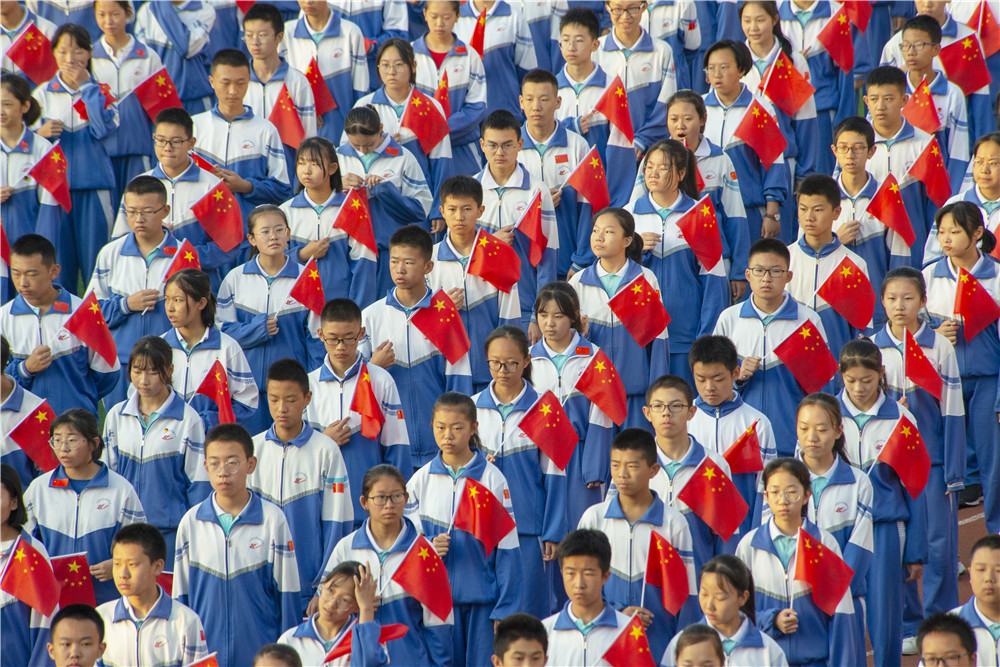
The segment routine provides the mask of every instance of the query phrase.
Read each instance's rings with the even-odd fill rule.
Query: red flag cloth
[[[579,441],[579,437],[558,399],[552,391],[548,389],[524,415],[518,426],[549,458],[561,470],[565,470]]]
[[[613,667],[656,667],[657,664],[650,651],[648,639],[638,615],[633,615],[630,621],[622,630],[616,639],[601,657]]]
[[[705,182],[701,174],[697,164],[697,159],[694,160],[695,168],[696,188],[699,194],[704,190],[705,186]],[[693,154],[694,153],[690,146],[688,141],[685,137],[684,143],[685,147]]]
[[[176,87],[165,68],[161,68],[158,72],[153,74],[135,88],[134,93],[150,119],[155,121],[155,117],[161,110],[169,108],[178,108],[182,106]]]
[[[889,174],[882,183],[866,209],[867,212],[899,235],[909,248],[915,241],[915,233],[902,199],[898,183],[893,175]]]
[[[952,192],[949,175],[945,166],[943,156],[939,144],[933,136],[928,144],[910,168],[907,174],[924,183],[929,198],[939,207],[943,206],[951,196]]]
[[[450,118],[451,113],[449,92],[448,75],[447,70],[445,70],[434,94],[434,99],[441,105],[445,118]]]
[[[289,295],[318,316],[320,315],[325,304],[326,300],[316,261],[313,256],[305,266],[290,291]]]
[[[803,324],[774,349],[774,353],[784,364],[792,374],[805,392],[809,394],[819,391],[835,374],[839,367],[830,350],[817,328],[810,320],[806,320]]]
[[[49,445],[50,431],[50,426],[56,415],[47,402],[43,400],[35,410],[21,421],[8,435],[25,453],[42,472],[48,472],[58,467],[58,461]]]
[[[29,170],[28,175],[34,178],[40,186],[50,193],[56,201],[67,213],[72,209],[72,205],[68,175],[68,163],[61,147],[58,143],[53,146],[37,164]]]
[[[440,352],[450,363],[455,364],[471,349],[471,343],[464,325],[453,302],[443,289],[439,289],[431,298],[431,306],[418,309],[409,320]]]
[[[624,287],[608,302],[612,311],[621,321],[640,347],[645,347],[661,334],[670,322],[670,318],[662,302],[659,291],[653,289],[644,276],[640,275]]]
[[[844,0],[843,5],[844,9],[851,23],[863,33],[866,31],[868,25],[873,12],[872,3],[868,0]]]
[[[905,376],[940,401],[943,394],[943,380],[915,340],[908,328],[905,332],[905,358],[904,362]]]
[[[268,119],[278,131],[282,143],[297,149],[305,137],[305,131],[297,110],[288,90],[287,84],[283,84]]]
[[[374,233],[372,220],[366,194],[364,189],[349,189],[345,200],[342,205],[333,224],[333,229],[341,229],[357,242],[371,250],[377,256],[377,245]]]
[[[190,156],[193,161],[202,169],[211,173],[216,167],[202,157],[196,153],[191,153]]]
[[[196,269],[200,269],[200,263],[197,251],[187,238],[182,243],[176,250],[173,260],[164,277],[164,284],[172,276],[180,270],[191,268]]]
[[[963,329],[965,339],[968,343],[980,332],[1000,317],[1000,307],[978,280],[963,268],[960,268],[955,298],[954,313],[964,318],[964,325]]]
[[[916,426],[906,416],[901,415],[895,427],[879,453],[877,459],[888,465],[896,472],[911,498],[916,499],[925,487],[929,477],[931,462],[926,446]]]
[[[56,580],[61,583],[61,589],[59,603],[61,607],[78,603],[96,607],[96,601],[93,583],[90,573],[86,553],[80,553],[72,555],[52,558],[51,563]]]
[[[390,641],[401,638],[407,634],[408,628],[406,625],[399,623],[393,623],[381,626],[378,643],[383,645]],[[337,658],[351,654],[352,630],[348,630],[338,643],[329,651],[324,660],[324,664],[331,662]]]
[[[1000,25],[986,0],[982,0],[966,25],[976,32],[983,50],[985,58],[989,58],[1000,49]]]
[[[104,108],[106,109],[111,106],[114,102],[118,101],[110,92],[110,85],[102,83],[99,85],[100,89],[104,96],[105,100]],[[89,116],[87,112],[85,104],[81,96],[73,105],[73,109],[77,111],[77,112],[83,120],[89,120]]]
[[[359,372],[354,394],[350,408],[354,412],[360,413],[361,419],[360,431],[362,436],[369,439],[377,438],[383,425],[386,421],[378,400],[373,391],[367,364],[363,361]]]
[[[715,209],[709,196],[705,195],[687,212],[676,223],[685,240],[705,269],[710,271],[722,258],[722,240]]]
[[[470,40],[469,45],[482,58],[484,54],[484,50],[487,8],[484,8],[479,15]]]
[[[0,580],[0,588],[45,616],[50,616],[58,604],[60,596],[60,585],[53,572],[50,562],[28,541],[19,537],[11,549],[11,556]]]
[[[790,116],[794,115],[810,98],[815,93],[815,89],[803,75],[797,70],[789,57],[779,50],[777,56],[762,80],[761,91],[779,108]]]
[[[501,291],[508,294],[520,278],[521,262],[515,250],[484,230],[479,230],[474,247],[467,265],[468,274],[479,276]]]
[[[499,499],[485,486],[471,478],[466,478],[464,488],[454,518],[454,527],[470,533],[483,544],[488,556],[504,537],[516,528],[515,521]]]
[[[537,267],[543,256],[544,251],[548,246],[548,240],[542,230],[541,192],[537,191],[530,204],[515,227],[523,233],[529,240],[529,263],[533,266]]]
[[[724,453],[724,457],[733,474],[750,473],[763,471],[763,464],[757,432],[757,425],[759,420],[755,420]]]
[[[799,527],[794,580],[803,582],[811,586],[814,603],[828,615],[833,616],[838,605],[849,589],[854,572],[841,557],[817,539]]]
[[[428,155],[449,132],[449,128],[446,117],[436,108],[431,99],[414,87],[411,93],[410,100],[400,122],[400,126],[411,130],[416,136],[423,151]]]
[[[444,563],[428,540],[419,534],[391,578],[408,593],[442,621],[447,620],[453,609],[451,588]]]
[[[844,73],[850,73],[854,66],[854,48],[850,21],[847,12],[842,6],[831,18],[817,36],[817,40],[821,43],[832,59]]]
[[[584,395],[617,425],[621,426],[627,416],[627,395],[622,381],[615,367],[603,350],[599,350],[593,357],[584,372],[576,382],[575,388],[580,390]]]
[[[242,215],[238,202],[224,182],[219,182],[216,186],[193,205],[191,211],[207,233],[223,252],[227,252],[240,244],[243,238],[243,224]]]
[[[817,291],[817,295],[823,299],[855,329],[864,330],[872,321],[876,300],[875,293],[868,276],[846,255]]]
[[[908,100],[902,110],[902,115],[910,124],[928,134],[934,134],[942,126],[928,83],[925,77]]]
[[[594,213],[608,207],[610,203],[610,197],[606,175],[604,167],[596,147],[592,147],[567,180],[566,185],[573,187],[582,198],[589,202]]]
[[[58,70],[58,65],[52,52],[50,41],[33,22],[11,45],[6,54],[15,65],[20,68],[27,77],[37,84],[41,84],[54,78]]]
[[[616,77],[608,87],[594,106],[594,110],[600,112],[607,118],[608,122],[620,131],[630,143],[634,142],[634,132],[629,111],[628,95],[620,76]]]
[[[95,294],[91,290],[77,309],[65,323],[63,327],[103,358],[108,365],[113,366],[117,359],[117,350],[115,342],[98,303]]]
[[[735,131],[734,136],[743,141],[755,152],[766,170],[779,158],[787,146],[787,141],[783,135],[776,119],[755,99],[752,103]]]
[[[308,81],[313,92],[317,117],[330,111],[339,108],[326,82],[321,73],[315,57],[312,57],[304,73]]]
[[[235,417],[233,412],[227,371],[221,362],[217,359],[195,393],[205,395],[218,405],[220,423],[235,423]]]
[[[676,497],[689,506],[709,527],[726,541],[730,539],[744,518],[749,508],[730,478],[713,460],[706,456],[693,474],[691,478]]]
[[[661,588],[664,608],[672,615],[676,616],[690,594],[687,569],[684,562],[676,550],[664,536],[651,530],[646,568],[645,583]]]
[[[173,578],[173,572],[163,571],[156,579],[158,585],[169,595],[171,595]]]
[[[218,662],[216,658],[217,652],[213,652],[204,658],[195,662],[185,666],[186,667],[219,667]]]
[[[964,39],[953,43],[941,49],[938,56],[947,76],[948,80],[958,86],[965,95],[970,95],[991,83],[992,79],[984,59],[978,40],[975,36],[969,36]]]
[[[243,11],[244,15],[255,3],[256,5],[256,0],[236,0],[236,4],[242,13]]]

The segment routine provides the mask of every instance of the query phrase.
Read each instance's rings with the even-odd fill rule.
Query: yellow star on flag
[[[799,333],[803,338],[804,339],[811,337],[811,333],[809,329],[801,329],[803,330]]]
[[[590,162],[591,166],[596,167],[600,166],[600,159],[595,156]]]
[[[79,563],[75,561],[74,561],[70,563],[68,567],[71,572],[75,573],[79,571],[80,567]]]
[[[715,469],[712,467],[707,467],[703,473],[703,476],[710,480],[714,479],[716,475]]]
[[[190,251],[186,251],[184,255],[184,259],[187,261],[193,261],[194,257],[192,253]]]
[[[702,214],[707,216],[711,213],[711,209],[707,204],[702,207],[701,212]]]
[[[166,80],[164,76],[162,75],[161,75],[157,77],[155,81],[158,86],[163,86],[166,84]]]
[[[904,426],[901,430],[901,434],[904,436],[909,437],[912,433],[910,427],[906,426]]]
[[[317,270],[315,269],[314,269],[310,271],[309,276],[310,279],[319,279],[319,275]]]
[[[540,409],[542,413],[543,414],[547,416],[552,412],[552,409],[550,405],[546,403],[544,403]]]
[[[442,310],[446,308],[446,307],[443,301],[439,300],[434,303],[434,307],[440,312]]]
[[[36,416],[36,418],[39,422],[40,423],[44,422],[48,420],[48,418],[47,414],[43,412],[39,412]]]
[[[600,372],[606,371],[606,367],[603,361],[598,361],[595,365],[596,370]]]
[[[632,630],[629,634],[638,641],[642,635],[642,631],[639,626],[634,626]]]
[[[474,487],[471,487],[469,491],[469,492],[473,499],[476,499],[479,493],[478,489]]]
[[[974,43],[971,37],[967,37],[962,43],[965,48],[971,48],[973,47]]]
[[[16,560],[20,563],[26,556],[24,552],[23,547],[22,547],[17,550],[17,551],[15,555],[15,560]]]
[[[425,560],[430,557],[430,553],[428,549],[425,547],[421,547],[418,553],[418,556]]]
[[[851,271],[850,267],[845,266],[841,271],[841,275],[845,277],[852,275],[852,271]]]
[[[222,199],[223,198],[223,194],[220,190],[216,190],[213,194],[213,198],[218,201]]]

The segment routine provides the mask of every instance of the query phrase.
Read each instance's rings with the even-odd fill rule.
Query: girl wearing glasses
[[[52,421],[50,428],[50,444],[59,464],[55,469],[35,479],[25,493],[25,506],[33,535],[41,539],[52,557],[86,552],[97,605],[119,597],[112,575],[111,545],[113,537],[123,525],[146,522],[144,510],[133,486],[122,476],[110,470],[100,459],[104,446],[98,427],[97,418],[87,410],[76,408],[67,411]]]
[[[368,470],[361,485],[360,502],[367,516],[361,528],[341,539],[334,549],[325,567],[328,579],[340,564],[355,561],[366,566],[374,579],[379,603],[374,615],[375,621],[382,625],[401,623],[409,628],[407,635],[391,643],[392,661],[402,665],[439,665],[452,664],[453,646],[452,637],[453,621],[440,619],[427,611],[396,582],[391,579],[419,533],[413,521],[403,515],[409,496],[402,473],[391,464],[378,464]]]
[[[809,584],[795,580],[797,541],[801,529],[804,539],[816,540],[839,557],[842,553],[834,537],[806,517],[807,505],[811,498],[810,472],[801,460],[784,457],[770,462],[763,471],[764,496],[772,515],[763,524],[743,537],[735,554],[750,569],[755,585],[754,600],[757,627],[776,640],[791,666],[821,664],[833,667],[856,667],[858,653],[864,646],[858,635],[859,624],[854,617],[854,610],[849,590],[841,599],[833,615],[829,616],[815,604]]]

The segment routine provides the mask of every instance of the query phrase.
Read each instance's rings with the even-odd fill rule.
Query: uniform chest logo
[[[297,472],[293,479],[293,484],[301,484],[305,483],[308,479],[308,477],[305,473],[301,472]]]
[[[167,639],[165,635],[160,635],[154,638],[154,648],[159,649],[165,648],[167,645]]]
[[[337,59],[338,59],[343,55],[343,51],[339,49],[338,49],[333,52],[332,57],[332,58]]]
[[[650,63],[646,63],[640,68],[642,72],[648,72],[652,70],[652,66]]]
[[[263,546],[264,543],[261,537],[252,537],[249,542],[249,547],[252,551],[258,549]]]
[[[104,510],[108,509],[111,505],[110,499],[102,497],[98,499],[96,506],[96,510]]]
[[[246,139],[242,144],[242,150],[249,150],[256,147],[256,143],[250,139]]]
[[[836,513],[843,513],[848,510],[848,506],[846,502],[840,501],[834,504],[834,509]]]

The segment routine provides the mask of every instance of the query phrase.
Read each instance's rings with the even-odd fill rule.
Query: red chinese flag
[[[173,571],[163,571],[156,579],[158,585],[169,595],[171,595],[173,578]]]
[[[686,504],[715,532],[728,541],[742,522],[749,508],[730,478],[716,463],[706,456],[693,474],[691,478],[676,497]]]
[[[342,205],[333,224],[333,229],[341,229],[357,242],[369,249],[377,256],[377,246],[371,217],[366,194],[364,189],[349,189],[345,200]]]
[[[439,289],[431,298],[431,306],[418,309],[409,320],[440,352],[450,363],[455,364],[471,349],[471,343],[465,327],[453,302],[443,289]]]
[[[324,291],[318,270],[315,258],[310,258],[309,262],[306,264],[289,293],[290,297],[296,300],[318,316],[320,315],[326,303]]]
[[[216,186],[191,207],[191,211],[207,233],[223,252],[227,252],[240,244],[243,238],[243,223],[241,210],[236,199],[225,183],[220,181]]]
[[[634,132],[629,111],[629,106],[627,92],[620,76],[617,76],[605,91],[602,96],[594,106],[594,110],[600,112],[607,118],[609,123],[619,130],[631,144],[634,140]]]
[[[901,415],[896,425],[876,459],[892,467],[909,493],[914,500],[923,491],[928,480],[931,464],[930,458],[924,442],[916,426],[905,416]]]
[[[664,608],[675,617],[690,595],[687,567],[676,550],[664,536],[651,530],[646,568],[645,583],[654,586],[661,588]]]
[[[203,170],[210,172],[214,172],[215,166],[209,162],[203,157],[196,153],[191,153],[190,156],[193,161]]]
[[[700,170],[697,164],[697,160],[695,157],[695,168],[696,188],[699,194],[704,190],[705,186],[705,182],[700,172]],[[685,137],[684,144],[687,149],[693,153],[688,142]]]
[[[47,559],[27,541],[19,537],[12,548],[11,556],[0,580],[0,588],[45,616],[50,616],[58,604],[60,596],[60,585],[53,572],[51,565]]]
[[[865,32],[869,23],[873,10],[871,0],[844,0],[843,5],[844,9],[851,23],[863,33]]]
[[[868,276],[846,255],[817,291],[817,295],[823,299],[855,329],[863,330],[871,323],[876,301],[876,296]]]
[[[72,555],[52,558],[51,563],[56,580],[61,583],[61,589],[59,603],[61,607],[78,603],[96,607],[95,593],[85,552]]]
[[[939,207],[943,206],[951,196],[952,192],[949,175],[945,166],[940,147],[936,139],[932,137],[928,144],[910,168],[907,174],[924,183],[929,198]]]
[[[807,320],[779,345],[774,348],[774,353],[784,364],[795,378],[803,390],[808,394],[818,392],[834,376],[839,367],[828,346],[815,325],[811,321]]]
[[[761,85],[761,90],[775,105],[790,116],[794,115],[809,99],[815,93],[815,89],[808,81],[795,67],[789,57],[779,50],[777,55]]]
[[[821,43],[832,59],[844,73],[850,73],[854,66],[854,48],[850,22],[847,11],[842,6],[831,18],[817,36],[817,40]]]
[[[161,110],[169,108],[178,108],[182,106],[176,87],[165,68],[161,68],[158,72],[153,74],[135,88],[134,93],[150,119],[155,121],[155,117]]]
[[[47,402],[43,400],[36,409],[18,424],[8,435],[25,453],[42,472],[48,472],[58,467],[58,462],[49,444],[51,422],[57,417]]]
[[[467,266],[468,274],[479,276],[504,293],[509,293],[520,277],[521,262],[515,250],[484,230],[479,230],[473,251],[470,256]]]
[[[454,527],[470,533],[483,544],[488,556],[504,537],[516,528],[514,520],[501,502],[488,488],[472,478],[466,478],[465,485],[454,518]]]
[[[656,667],[657,664],[651,653],[647,637],[638,615],[633,615],[630,621],[621,631],[616,639],[602,656],[604,660],[613,667]]]
[[[58,65],[52,52],[50,40],[32,23],[11,45],[6,55],[30,79],[37,85],[39,85],[52,79],[58,71]]]
[[[236,0],[236,4],[242,13],[246,14],[251,7],[256,4],[256,0]]]
[[[411,130],[416,136],[424,153],[428,155],[449,132],[449,128],[446,117],[436,108],[431,99],[414,87],[411,93],[410,100],[400,122],[400,126]]]
[[[914,338],[907,328],[905,334],[905,359],[904,363],[905,377],[912,381],[940,401],[943,394],[943,380]]]
[[[220,667],[216,658],[217,652],[213,652],[204,658],[188,665],[185,667]]]
[[[910,124],[928,134],[934,134],[942,126],[928,83],[925,77],[908,100],[902,110],[902,114]]]
[[[384,645],[390,641],[401,638],[407,634],[408,628],[406,625],[399,623],[393,623],[381,626],[378,643]],[[348,630],[338,643],[329,651],[324,660],[324,664],[331,662],[337,658],[351,654],[352,630]]]
[[[722,258],[722,240],[715,209],[709,196],[705,195],[685,214],[676,223],[685,240],[705,269],[710,270],[717,265]]]
[[[779,158],[787,146],[787,141],[783,135],[777,121],[758,101],[754,100],[734,132],[734,136],[743,141],[755,152],[766,170]]]
[[[268,119],[278,131],[282,143],[297,149],[305,137],[305,131],[294,103],[291,98],[286,84],[283,84]]]
[[[451,588],[444,563],[428,540],[419,534],[391,578],[408,593],[442,621],[446,621],[453,608]]]
[[[621,426],[627,416],[627,394],[621,379],[614,366],[602,349],[593,357],[584,372],[576,382],[575,388],[580,390],[584,395],[617,425]]]
[[[754,473],[763,471],[763,464],[757,432],[757,425],[759,420],[755,420],[724,453],[724,457],[733,474]]]
[[[100,89],[104,96],[105,100],[104,108],[106,109],[118,100],[111,94],[109,85],[102,83],[99,85]],[[73,105],[73,109],[77,111],[77,112],[83,120],[89,120],[89,116],[87,112],[86,106],[81,96]]]
[[[360,433],[363,437],[374,440],[379,434],[383,425],[386,421],[378,400],[373,390],[367,365],[363,361],[359,372],[354,394],[350,408],[352,412],[357,412],[361,417]]]
[[[235,423],[235,417],[233,411],[227,372],[221,361],[217,359],[195,393],[205,395],[218,405],[220,423]]]
[[[316,112],[317,116],[320,116],[339,107],[333,97],[327,84],[321,73],[315,57],[312,57],[304,73],[311,87],[314,97]]]
[[[644,276],[640,275],[623,288],[609,301],[609,305],[614,314],[618,317],[640,347],[645,347],[661,334],[670,322],[670,318],[663,304],[659,291],[653,289]]]
[[[470,40],[469,45],[482,58],[484,54],[484,50],[487,8],[484,8],[479,15]]]
[[[35,179],[39,185],[51,194],[56,201],[67,213],[72,209],[72,205],[68,175],[68,164],[61,146],[56,143],[39,162],[29,170],[28,175]]]
[[[882,183],[866,209],[868,213],[899,235],[909,248],[915,241],[915,233],[902,199],[899,186],[894,176],[890,173]]]
[[[799,527],[794,580],[803,582],[811,586],[814,603],[829,616],[833,616],[838,605],[849,589],[854,572],[840,556],[826,546],[821,541]]]
[[[966,25],[976,32],[984,52],[985,58],[989,58],[1000,49],[1000,25],[986,0],[982,0]]]
[[[548,240],[542,230],[541,192],[537,191],[530,204],[515,227],[523,233],[529,240],[529,263],[533,266],[537,267],[543,256],[544,251],[548,246]]]
[[[445,70],[434,93],[434,99],[441,105],[445,118],[450,118],[451,113],[449,92],[448,75],[447,70]]]
[[[65,329],[78,338],[88,347],[92,349],[105,360],[107,364],[113,366],[117,359],[117,350],[115,342],[98,303],[95,294],[91,291],[64,325]]]
[[[197,251],[189,240],[185,239],[174,254],[174,258],[164,277],[164,283],[177,272],[181,270],[190,268],[195,269],[200,269],[200,263]]]
[[[960,267],[954,307],[954,313],[965,319],[963,328],[965,340],[969,342],[984,329],[1000,317],[1000,307],[978,280],[963,268]]]
[[[566,185],[573,187],[579,195],[589,203],[594,213],[610,206],[610,197],[606,175],[604,167],[596,147],[592,147],[567,180]]]
[[[579,437],[559,401],[551,390],[545,392],[524,415],[518,426],[549,458],[561,470],[565,470],[579,441]]]
[[[992,79],[984,59],[978,40],[975,36],[969,36],[964,39],[953,43],[941,49],[938,56],[947,76],[948,80],[958,86],[965,95],[970,95],[991,83]]]

